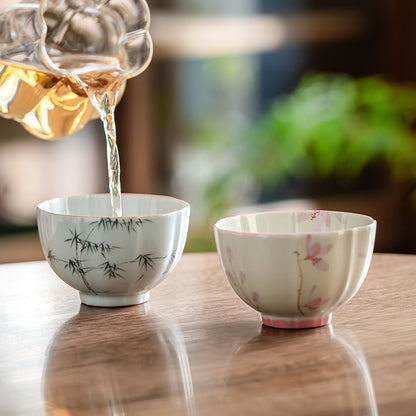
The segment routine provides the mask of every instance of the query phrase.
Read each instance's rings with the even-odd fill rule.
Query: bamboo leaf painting
[[[119,245],[110,244],[109,240],[111,240],[110,233],[114,230],[119,230],[127,232],[129,234],[136,233],[141,227],[153,222],[148,219],[103,218],[97,221],[92,221],[89,225],[89,231],[84,233],[74,228],[68,228],[64,241],[68,247],[69,258],[59,258],[52,249],[48,251],[47,257],[50,262],[59,262],[75,276],[80,277],[83,283],[90,292],[97,294],[91,285],[91,277],[86,278],[93,271],[96,280],[97,272],[101,271],[104,278],[111,279],[125,279],[128,267],[127,264],[137,264],[139,269],[138,280],[141,280],[149,271],[154,269],[157,261],[165,259],[169,257],[169,268],[175,257],[175,253],[163,256],[159,256],[153,253],[140,253],[126,259],[116,255],[117,261],[113,255],[117,253],[130,252]],[[108,234],[109,241],[106,241],[105,236]],[[97,241],[96,235],[100,236],[100,240]]]

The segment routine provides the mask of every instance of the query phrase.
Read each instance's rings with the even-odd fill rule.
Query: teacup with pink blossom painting
[[[232,288],[243,301],[261,314],[262,321],[265,325],[281,328],[307,328],[325,325],[331,321],[333,311],[349,301],[360,288],[368,272],[374,247],[376,228],[376,221],[368,216],[360,214],[330,211],[308,210],[310,211],[276,211],[240,215],[221,219],[215,224],[214,229],[217,248],[223,270]]]

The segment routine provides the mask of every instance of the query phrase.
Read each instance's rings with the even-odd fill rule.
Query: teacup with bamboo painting
[[[217,247],[223,270],[232,288],[243,301],[260,313],[264,324],[269,326],[283,328],[304,328],[321,326],[327,324],[331,321],[333,311],[350,300],[362,285],[368,271],[373,251],[376,231],[376,221],[365,215],[342,212],[309,210],[311,211],[285,211],[265,212],[242,215],[220,219],[214,226]]]
[[[40,239],[45,257],[56,274],[66,283],[80,292],[81,301],[86,304],[97,306],[123,306],[142,303],[148,300],[150,290],[163,280],[174,268],[182,255],[187,236],[190,212],[190,205],[184,201],[165,196],[132,194],[122,194],[123,216],[117,217],[113,216],[110,194],[103,194],[52,199],[39,204],[37,210],[37,217]]]

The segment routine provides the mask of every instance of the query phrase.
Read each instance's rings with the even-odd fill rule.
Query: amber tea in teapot
[[[32,134],[43,139],[56,139],[71,135],[82,129],[89,120],[99,116],[87,93],[75,78],[52,74],[36,68],[22,64],[2,62],[0,60],[0,110],[3,117],[11,118],[19,122]],[[99,66],[93,66],[98,57],[92,56],[88,57],[82,57],[85,62],[84,66],[78,61],[77,75],[91,88],[106,89],[110,95],[118,93],[118,101],[124,90],[125,80],[120,76],[114,63],[108,62],[108,70],[103,73],[103,62],[98,62]],[[65,69],[72,61],[67,62],[63,59],[60,65]]]
[[[105,89],[121,98],[127,79],[137,75],[147,67],[151,59],[152,45],[148,30],[150,15],[145,0],[34,0],[30,1],[5,0],[0,7],[0,115],[16,120],[32,134],[43,139],[56,139],[70,135],[81,129],[90,119],[98,117],[96,103],[92,103],[89,96],[93,88]]]
[[[148,32],[150,14],[145,0],[46,0],[22,2],[6,0],[6,7],[0,7],[0,111],[2,116],[16,120],[33,135],[43,139],[55,139],[70,135],[81,129],[92,118],[100,117],[103,123],[107,144],[107,158],[110,192],[114,216],[121,216],[121,199],[119,162],[114,115],[115,107],[125,88],[126,80],[141,73],[149,64],[152,56],[152,41]]]

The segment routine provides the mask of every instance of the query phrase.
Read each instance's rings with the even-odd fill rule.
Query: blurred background
[[[416,3],[410,0],[248,0],[148,0],[152,18],[151,30],[155,52],[151,65],[142,75],[129,81],[126,92],[117,110],[118,145],[120,151],[123,192],[168,194],[191,202],[192,214],[187,251],[215,250],[212,226],[222,215],[258,210],[301,208],[344,210],[369,214],[378,221],[377,251],[415,253],[414,231],[416,215],[416,143],[414,130],[416,115],[416,90],[413,84],[416,78]],[[43,259],[36,231],[36,205],[43,200],[59,196],[108,191],[104,140],[101,123],[94,121],[76,135],[52,143],[33,138],[13,121],[0,119],[0,262]]]

